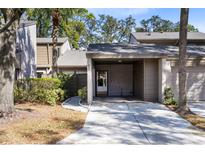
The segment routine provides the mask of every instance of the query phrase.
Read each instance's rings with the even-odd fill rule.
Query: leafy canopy
[[[153,16],[150,18],[146,20],[146,19],[141,20],[140,25],[141,23],[141,27],[137,27],[136,30],[138,32],[145,32],[149,31],[158,32],[179,32],[179,26],[180,28],[179,22],[175,23],[171,22],[173,21],[163,19],[157,15],[158,16]],[[193,26],[194,25],[188,24],[188,32],[198,32],[198,29]]]

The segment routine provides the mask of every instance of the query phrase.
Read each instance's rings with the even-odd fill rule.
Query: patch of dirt
[[[8,115],[4,117],[1,117],[0,120],[0,125],[2,129],[5,125],[6,126],[11,123],[19,122],[19,120],[23,120],[24,119],[33,117],[34,118],[40,116],[36,113],[38,112],[33,111],[30,109],[19,109],[17,108],[14,113]]]
[[[16,116],[9,119],[5,118],[0,120],[0,144],[53,144],[62,139],[68,135],[83,127],[86,117],[86,113],[78,112],[62,108],[61,105],[52,106],[35,104],[29,103],[22,104],[16,104]]]

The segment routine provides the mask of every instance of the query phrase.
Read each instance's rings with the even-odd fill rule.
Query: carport
[[[95,96],[100,97],[134,97],[134,98],[143,100],[146,98],[147,100],[154,101],[158,101],[158,59],[144,59],[143,58],[139,59],[93,59],[94,66],[93,66],[95,70]],[[146,73],[147,77],[144,77]],[[146,81],[146,83],[143,82]]]
[[[162,70],[162,60],[164,53],[154,52],[154,49],[157,49],[147,44],[147,48],[145,51],[145,46],[138,45],[134,45],[106,44],[102,44],[96,45],[91,45],[86,54],[88,62],[87,69],[88,81],[87,79],[88,91],[88,102],[92,102],[93,98],[97,96],[98,97],[131,97],[142,100],[156,102],[161,101],[162,97]]]

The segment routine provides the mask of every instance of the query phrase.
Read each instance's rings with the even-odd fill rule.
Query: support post
[[[93,80],[94,82],[93,75],[93,67],[92,60],[93,59],[89,58],[87,60],[87,100],[89,104],[91,104],[93,100]]]

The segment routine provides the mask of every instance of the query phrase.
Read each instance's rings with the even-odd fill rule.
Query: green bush
[[[165,104],[170,105],[177,105],[177,103],[174,97],[174,95],[173,91],[170,87],[166,87],[164,91],[164,100]]]
[[[31,102],[46,103],[51,105],[55,105],[58,101],[60,101],[64,99],[64,91],[60,88],[61,84],[61,82],[59,79],[55,78],[31,78],[29,79],[21,79],[16,81],[15,83],[14,92],[15,102],[26,102],[24,101]]]
[[[68,98],[70,96],[69,85],[71,81],[71,75],[70,74],[66,74],[62,72],[60,73],[59,74],[58,72],[57,77],[61,82],[60,88],[63,89],[64,93],[64,98]]]
[[[84,87],[78,90],[78,96],[79,96],[84,100],[86,100],[87,94],[87,87]]]

